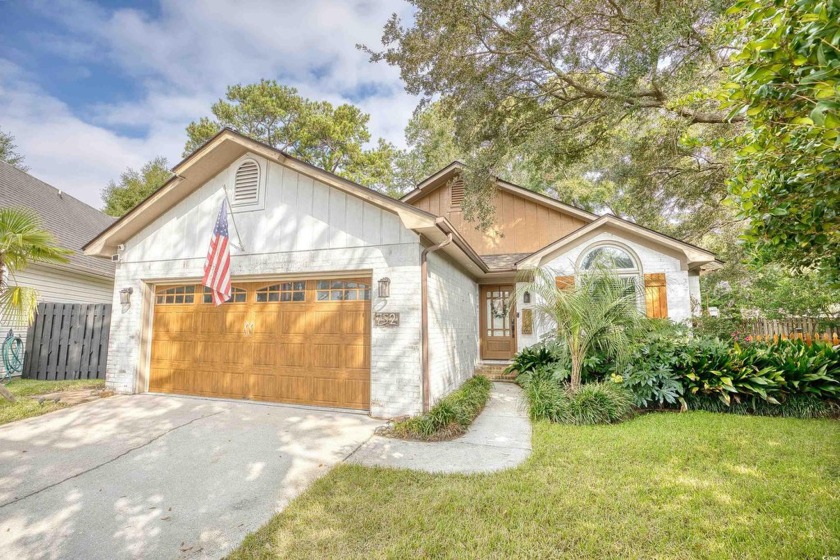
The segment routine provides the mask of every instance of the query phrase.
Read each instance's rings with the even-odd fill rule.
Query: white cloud
[[[141,98],[71,107],[45,92],[38,84],[50,77],[23,73],[21,68],[0,59],[0,126],[12,132],[34,175],[99,207],[99,190],[128,166],[135,167],[158,155],[165,155],[173,163],[179,160],[185,139],[184,128],[191,121],[208,114],[211,103],[224,95],[225,86],[269,78],[298,88],[304,96],[339,103],[352,101],[359,89],[376,92],[355,102],[371,116],[370,127],[374,137],[381,137],[403,146],[403,130],[417,101],[403,91],[396,68],[369,63],[366,55],[355,48],[356,43],[378,45],[383,25],[394,9],[406,9],[407,5],[389,0],[348,1],[336,0],[290,1],[256,0],[234,4],[223,0],[162,0],[155,18],[135,9],[108,10],[86,1],[66,0],[41,6],[43,13],[65,31],[50,37],[43,48],[54,56],[68,45],[64,59],[75,68],[87,58],[100,64],[105,61],[118,80],[132,79],[143,88]]]

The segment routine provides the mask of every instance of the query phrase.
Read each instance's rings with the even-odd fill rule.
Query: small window
[[[370,286],[364,283],[356,281],[336,280],[319,280],[316,285],[318,301],[343,301],[370,300]]]
[[[187,286],[179,286],[159,289],[156,294],[156,304],[190,304],[194,303],[195,285],[189,285]]]
[[[260,168],[256,162],[252,160],[247,160],[238,167],[235,175],[233,204],[246,204],[257,203],[259,200]]]
[[[256,301],[261,303],[270,302],[305,302],[305,281],[295,281],[293,282],[284,282],[265,287],[256,291]]]
[[[451,194],[451,199],[450,203],[452,208],[460,209],[462,206],[464,198],[464,184],[462,178],[458,177],[459,178],[454,179],[451,185],[450,196]]]
[[[231,298],[224,303],[242,303],[246,302],[247,294],[246,290],[238,287],[231,287]],[[203,295],[203,303],[208,304],[213,303],[212,290],[205,285]]]

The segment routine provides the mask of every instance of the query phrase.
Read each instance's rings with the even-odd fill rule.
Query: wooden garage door
[[[370,381],[370,279],[315,279],[266,282],[234,283],[231,301],[214,307],[206,290],[200,285],[160,286],[156,288],[153,326],[149,391],[158,392],[282,402],[360,409],[369,409]]]

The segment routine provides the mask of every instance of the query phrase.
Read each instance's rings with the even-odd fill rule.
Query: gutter
[[[428,255],[445,247],[453,242],[453,234],[450,232],[445,240],[438,244],[431,247],[424,248],[421,254],[421,321],[422,371],[422,383],[423,413],[429,412],[430,404],[430,384],[429,361],[429,330],[428,307]]]

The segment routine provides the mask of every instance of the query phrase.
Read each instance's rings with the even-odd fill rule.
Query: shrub
[[[567,354],[563,351],[555,341],[544,341],[525,348],[516,354],[512,362],[503,372],[510,373],[516,372],[520,374],[528,373],[540,367],[549,367],[568,362]]]
[[[579,425],[606,424],[618,422],[631,415],[633,411],[633,399],[631,393],[620,385],[612,382],[597,382],[583,385],[578,391],[568,393],[568,405],[563,423]]]
[[[803,393],[825,398],[840,398],[840,352],[827,343],[815,342],[809,345],[799,340],[786,341],[781,340],[773,343],[754,343],[743,348],[742,353],[745,357],[752,354],[761,359],[761,364],[779,370],[784,382],[783,389],[788,394]]]
[[[552,363],[554,364],[541,365],[531,370],[519,374],[516,378],[517,383],[523,387],[535,380],[543,380],[559,383],[567,380],[570,375],[570,371],[568,367],[560,363]]]
[[[736,414],[800,418],[817,418],[836,417],[840,416],[840,406],[835,402],[827,400],[811,395],[799,395],[789,395],[784,401],[777,404],[773,404],[758,398],[752,397],[745,399],[740,403],[724,404],[720,399],[704,395],[688,395],[685,400],[687,409]]]
[[[492,383],[485,376],[475,376],[464,383],[460,388],[441,399],[424,415],[411,418],[395,423],[391,430],[391,434],[397,437],[424,440],[439,440],[457,436],[465,432],[471,423],[484,407],[489,396]]]
[[[568,404],[568,399],[564,386],[552,380],[537,378],[531,380],[523,386],[529,409],[529,416],[534,420],[544,419],[553,422],[563,422],[566,417]]]
[[[622,372],[620,379],[631,392],[636,405],[640,407],[671,405],[677,405],[686,390],[682,381],[682,372],[689,356],[684,349],[689,343],[689,337],[683,332],[676,332],[657,330],[642,334],[646,337],[632,347],[629,359]]]
[[[597,382],[584,384],[577,391],[573,391],[566,386],[547,379],[532,379],[525,387],[525,393],[529,408],[530,417],[535,420],[543,419],[558,423],[581,425],[604,424],[615,423],[631,415],[633,411],[633,401],[631,393],[618,384],[610,382]]]

